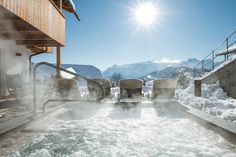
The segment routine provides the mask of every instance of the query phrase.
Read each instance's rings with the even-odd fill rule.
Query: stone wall
[[[215,83],[218,81],[219,81],[220,85],[228,95],[229,96],[233,98],[236,98],[236,60],[235,60],[231,62],[218,70],[212,74],[203,79],[202,78],[202,83],[210,84]]]

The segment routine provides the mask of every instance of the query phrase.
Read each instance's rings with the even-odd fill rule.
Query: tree
[[[178,76],[178,87],[185,89],[186,88],[189,86],[192,78],[190,73],[186,72],[185,72],[183,69]]]
[[[122,78],[122,75],[119,73],[114,73],[111,77],[111,81],[113,82],[115,86],[118,86],[119,82]]]

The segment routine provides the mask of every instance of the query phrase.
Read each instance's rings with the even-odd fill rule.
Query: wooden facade
[[[43,47],[55,47],[59,45],[61,46],[65,46],[65,18],[61,11],[55,4],[52,0],[0,0],[0,11],[1,9],[0,16],[0,38],[5,39],[9,39],[16,40],[16,44],[21,45],[25,45],[28,47],[36,47],[34,46]]]

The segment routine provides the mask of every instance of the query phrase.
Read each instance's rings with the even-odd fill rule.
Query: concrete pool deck
[[[17,127],[30,121],[30,118],[32,118],[34,114],[32,112],[27,106],[28,105],[19,105],[19,103],[12,101],[0,101],[0,135],[8,131]]]

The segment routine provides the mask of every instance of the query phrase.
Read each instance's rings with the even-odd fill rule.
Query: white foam
[[[30,154],[30,157],[39,156],[50,156],[49,152],[59,149],[61,150],[57,156],[81,157],[86,156],[95,156],[100,157],[107,156],[111,157],[128,156],[138,156],[142,157],[155,156],[179,156],[183,157],[196,156],[229,156],[236,155],[232,150],[226,147],[228,144],[222,137],[211,131],[206,129],[193,121],[177,115],[174,111],[169,113],[163,113],[156,107],[151,105],[149,106],[138,106],[127,109],[120,106],[109,107],[107,106],[101,108],[92,116],[82,119],[59,120],[49,133],[44,136],[39,136],[37,146],[46,147],[50,142],[50,146],[45,150],[34,150],[35,145],[29,145],[30,150],[34,151]],[[87,111],[83,110],[73,111],[77,114],[88,114],[89,107]]]
[[[48,150],[44,149],[40,149],[42,150],[34,150],[36,151],[32,153],[28,156],[31,157],[51,157],[51,156]]]

